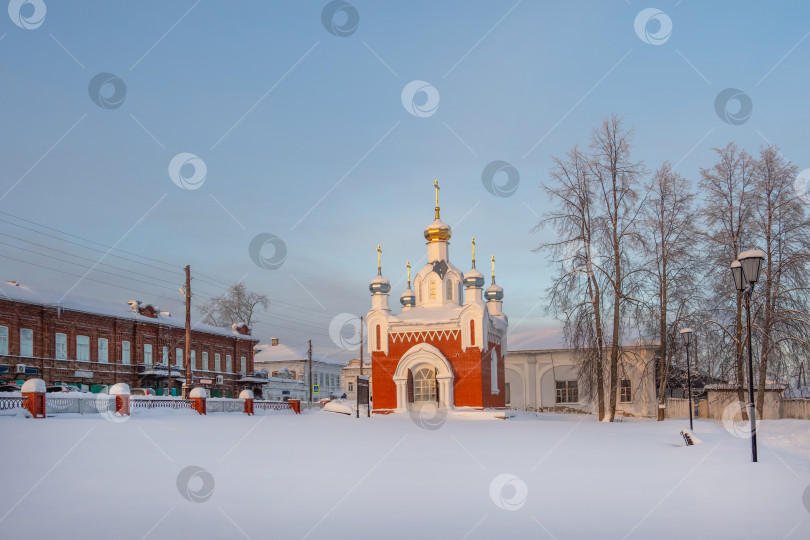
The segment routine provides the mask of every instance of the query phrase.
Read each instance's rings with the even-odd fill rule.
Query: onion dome
[[[380,293],[382,294],[386,294],[390,291],[391,287],[389,280],[378,274],[371,282],[369,286],[369,290],[374,294]]]
[[[473,288],[471,287],[479,288],[483,287],[484,283],[484,277],[474,266],[471,270],[464,274],[463,279],[463,283],[465,288]]]
[[[450,226],[443,222],[438,217],[424,230],[424,238],[430,242],[435,241],[448,241],[451,237],[451,231]]]
[[[439,187],[438,180],[435,180],[433,185],[435,190],[435,220],[424,230],[424,236],[429,242],[438,241],[448,241],[451,237],[451,233],[450,226],[440,220],[440,210],[438,198]]]
[[[498,285],[493,283],[490,287],[486,289],[484,296],[485,296],[486,300],[497,300],[499,301],[503,299],[504,295],[503,288]]]
[[[400,302],[403,307],[411,307],[415,306],[415,294],[412,289],[408,288],[407,290],[403,292],[400,298]]]
[[[486,289],[484,296],[487,301],[494,300],[498,301],[502,300],[504,295],[503,288],[496,284],[495,279],[495,259],[494,254],[491,258],[492,266],[492,283],[490,287]]]
[[[473,236],[472,241],[472,268],[463,277],[463,283],[465,288],[481,288],[484,283],[484,276],[475,268],[475,239]]]
[[[380,245],[377,246],[378,270],[378,274],[371,282],[368,289],[374,294],[386,294],[390,291],[391,287],[389,280],[388,280],[381,275],[381,255],[382,251]]]

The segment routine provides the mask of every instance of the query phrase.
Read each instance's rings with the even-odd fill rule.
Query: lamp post
[[[689,355],[689,351],[691,340],[691,336],[694,331],[690,328],[685,328],[680,331],[681,338],[686,348],[687,377],[688,389],[689,420],[690,424],[690,430],[693,430],[693,408],[691,384],[691,371]]]
[[[756,423],[756,415],[753,379],[753,364],[752,345],[750,303],[754,286],[759,280],[762,264],[766,254],[760,250],[750,250],[739,254],[738,258],[730,266],[736,290],[743,293],[744,302],[746,311],[748,362],[749,419],[751,428],[752,462],[757,462]],[[759,382],[764,385],[764,380]]]

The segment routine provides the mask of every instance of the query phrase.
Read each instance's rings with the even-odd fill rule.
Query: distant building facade
[[[155,306],[137,301],[114,303],[69,298],[60,303],[59,296],[13,282],[0,283],[0,381],[11,382],[36,377],[44,379],[47,384],[73,384],[92,389],[121,382],[137,387],[153,388],[160,394],[178,394],[185,379],[185,320],[173,317]],[[248,380],[253,372],[253,349],[259,341],[250,335],[250,329],[244,325],[223,328],[193,323],[191,337],[191,365],[194,384],[211,388],[213,396],[235,396],[243,388],[260,389],[262,385]]]
[[[281,376],[300,381],[306,389],[306,399],[309,399],[309,385],[310,378],[308,352],[304,347],[295,347],[279,343],[278,338],[273,338],[271,344],[263,344],[256,347],[254,355],[254,367],[259,370],[266,369],[270,377],[277,377]],[[342,393],[342,370],[346,362],[318,354],[312,353],[312,379],[313,392],[312,397],[314,401],[332,397],[339,397]]]
[[[584,399],[573,349],[553,349],[508,351],[505,362],[506,406],[516,410],[597,413],[597,404]],[[644,417],[656,417],[658,406],[656,398],[655,359],[657,347],[648,345],[623,347],[619,365],[619,378],[617,392],[617,413],[621,416]]]
[[[349,400],[357,400],[357,378],[360,374],[360,358],[353,358],[342,370],[342,389]],[[371,362],[364,359],[363,366],[363,375],[369,377],[369,395],[373,397],[373,388]]]

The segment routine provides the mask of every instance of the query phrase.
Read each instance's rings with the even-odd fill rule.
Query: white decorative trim
[[[459,335],[459,329],[453,330],[419,331],[397,332],[393,332],[390,334],[390,338],[393,343],[401,343],[431,340],[454,339],[458,339]]]

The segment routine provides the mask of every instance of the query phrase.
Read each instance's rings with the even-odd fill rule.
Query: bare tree
[[[640,208],[637,188],[644,171],[642,164],[631,160],[631,147],[632,131],[623,128],[621,119],[615,114],[605,120],[592,134],[590,169],[594,178],[599,200],[599,242],[606,252],[609,263],[601,265],[600,269],[610,288],[609,298],[612,311],[612,336],[610,342],[608,411],[605,420],[612,422],[615,417],[617,401],[622,332],[625,325],[625,310],[627,304],[636,301],[629,294],[634,287],[634,275],[640,270],[632,267],[632,248],[636,238],[635,228]]]
[[[674,345],[682,321],[694,308],[697,299],[696,278],[698,274],[696,260],[691,251],[694,242],[695,224],[694,194],[690,191],[688,181],[672,170],[670,163],[666,161],[656,172],[646,186],[647,199],[638,225],[639,239],[643,252],[643,266],[646,270],[646,284],[649,292],[645,320],[641,324],[648,327],[653,340],[660,343],[658,381],[660,406],[664,405],[670,368],[674,357]],[[659,407],[658,419],[663,420],[663,409]]]
[[[734,345],[733,363],[739,402],[745,403],[743,387],[744,382],[743,361],[744,346],[742,312],[742,297],[731,287],[729,266],[752,238],[752,223],[754,176],[755,163],[752,157],[733,143],[729,143],[725,148],[714,148],[719,160],[710,168],[701,170],[700,188],[704,195],[704,204],[702,210],[703,223],[705,231],[703,235],[705,250],[708,259],[707,272],[713,291],[707,309],[713,318],[708,322],[717,326]],[[725,363],[728,358],[720,358]]]
[[[255,318],[256,310],[260,307],[266,310],[270,304],[269,296],[248,290],[243,283],[237,283],[230,286],[224,294],[213,298],[207,303],[201,307],[201,311],[205,315],[204,322],[215,326],[229,326],[233,324],[244,323],[250,327],[253,323],[257,322]]]
[[[556,204],[556,208],[544,215],[535,230],[547,225],[553,227],[557,235],[557,241],[542,244],[536,249],[551,252],[559,266],[558,272],[547,292],[549,303],[548,310],[563,320],[564,339],[575,351],[574,355],[578,370],[581,396],[584,400],[597,403],[599,419],[603,419],[605,406],[603,357],[604,341],[601,307],[602,288],[596,271],[592,248],[595,244],[593,177],[590,172],[589,158],[575,146],[567,155],[565,160],[554,158],[554,166],[549,174],[554,184],[544,186],[545,191]]]
[[[761,416],[764,406],[765,386],[768,380],[769,367],[774,366],[774,372],[791,370],[785,364],[793,361],[798,355],[807,356],[810,327],[808,289],[805,285],[807,266],[810,255],[810,230],[801,200],[796,195],[792,185],[798,169],[783,158],[777,148],[771,145],[762,148],[754,171],[755,236],[765,253],[764,276],[760,280],[755,319],[760,330],[760,358],[758,374],[759,381],[756,402],[758,412]]]

